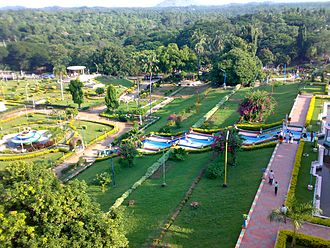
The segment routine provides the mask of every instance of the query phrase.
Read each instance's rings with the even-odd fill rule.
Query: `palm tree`
[[[159,61],[155,52],[154,51],[146,50],[148,51],[144,51],[142,60],[144,72],[149,73],[150,79],[149,77],[150,83],[150,105],[150,117],[151,115],[151,107],[152,97],[151,93],[152,83],[152,76],[154,72],[155,74],[158,70],[159,69],[157,64]]]
[[[293,238],[291,247],[295,247],[296,241],[296,235],[298,231],[303,225],[305,221],[305,219],[313,214],[317,213],[321,213],[321,209],[315,208],[312,203],[299,203],[294,199],[292,203],[291,207],[289,207],[287,212],[285,213],[280,209],[282,208],[274,209],[268,217],[271,222],[276,221],[274,222],[279,222],[286,223],[286,219],[287,215],[291,220],[293,225]]]
[[[207,43],[207,36],[200,31],[202,30],[198,30],[194,32],[192,36],[192,39],[194,46],[193,48],[197,55],[198,69],[198,76],[200,71],[201,62],[200,62],[202,54],[205,52],[205,48]]]
[[[54,66],[53,71],[54,75],[59,78],[60,82],[61,90],[61,97],[62,101],[64,100],[63,87],[63,83],[62,79],[65,74],[66,76],[66,67],[63,65],[56,65],[58,66]]]

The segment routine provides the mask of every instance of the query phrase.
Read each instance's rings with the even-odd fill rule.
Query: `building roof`
[[[70,66],[66,68],[68,69],[67,70],[75,71],[78,70],[83,70],[87,68],[84,66]]]

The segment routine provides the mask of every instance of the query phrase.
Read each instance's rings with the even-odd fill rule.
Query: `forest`
[[[222,81],[226,70],[229,83],[249,83],[255,79],[264,77],[260,66],[281,65],[291,65],[318,60],[326,60],[329,54],[330,40],[330,3],[306,3],[304,4],[254,4],[211,7],[155,8],[108,9],[104,8],[63,8],[57,7],[41,9],[0,10],[0,69],[20,71],[21,70],[35,73],[52,72],[55,67],[74,65],[84,65],[92,71],[119,77],[142,74],[151,70],[148,61],[154,63],[154,72],[168,74],[208,72],[208,77],[216,81]]]

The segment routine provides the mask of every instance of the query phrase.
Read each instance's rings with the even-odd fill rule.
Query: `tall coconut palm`
[[[200,31],[202,30],[198,30],[194,32],[192,36],[193,46],[193,48],[197,55],[198,69],[198,75],[199,75],[201,63],[201,56],[204,54],[206,45],[207,43],[207,35],[204,34]]]
[[[321,213],[320,209],[314,207],[312,203],[299,203],[294,199],[290,208],[289,206],[288,209],[287,213],[283,213],[280,209],[282,208],[274,209],[268,217],[271,222],[275,221],[276,222],[282,222],[282,223],[286,222],[286,218],[287,216],[291,219],[293,227],[293,238],[291,247],[295,247],[296,241],[296,237],[297,233],[304,223],[306,218],[310,216],[314,213]]]
[[[67,68],[63,65],[56,65],[58,66],[54,66],[53,71],[54,75],[59,78],[60,85],[61,89],[61,98],[62,102],[64,100],[63,85],[63,76],[65,76],[67,72],[66,69]]]
[[[143,52],[142,57],[143,68],[146,73],[149,73],[150,78],[149,79],[150,85],[149,83],[150,89],[150,117],[151,115],[151,107],[152,97],[151,93],[152,85],[152,79],[153,73],[157,73],[159,69],[157,63],[159,63],[159,61],[155,52],[150,50],[148,50]]]

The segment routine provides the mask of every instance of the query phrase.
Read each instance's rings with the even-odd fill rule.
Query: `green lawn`
[[[104,125],[99,123],[91,122],[80,120],[75,120],[74,125],[78,128],[78,132],[82,135],[85,140],[85,144],[86,142],[87,144],[98,137],[107,132],[113,129],[111,126]],[[86,126],[86,130],[83,130],[82,132],[82,126]]]
[[[118,197],[119,197],[128,189],[139,179],[144,175],[146,171],[153,163],[157,161],[161,155],[149,155],[151,156],[137,157],[135,160],[135,165],[130,168],[123,166],[118,163],[118,158],[114,158],[115,172],[115,179],[116,185],[115,187],[111,186],[107,191],[103,193],[100,188],[101,187],[96,185],[94,180],[97,174],[104,172],[111,174],[111,161],[110,159],[103,161],[97,162],[92,166],[77,176],[76,179],[80,180],[84,180],[88,185],[88,193],[100,204],[103,211],[108,211]]]
[[[191,185],[193,180],[198,174],[201,169],[206,166],[212,153],[203,153],[199,154],[189,154],[186,160],[178,162],[168,161],[167,166],[166,180],[167,186],[165,187],[161,187],[162,181],[161,173],[158,178],[149,179],[129,196],[128,200],[136,200],[136,205],[126,208],[125,212],[127,237],[130,243],[130,247],[144,247],[144,244],[149,243],[158,235],[161,227],[177,206],[184,195]]]
[[[207,123],[206,126],[212,129],[213,128],[219,128],[226,127],[232,125],[238,121],[240,116],[238,112],[237,112],[239,104],[244,97],[245,94],[249,91],[250,91],[250,88],[243,88],[237,92],[214,114]]]
[[[195,189],[191,198],[165,237],[163,244],[169,245],[171,247],[203,247],[217,247],[230,248],[234,247],[241,229],[243,219],[242,215],[248,213],[262,177],[262,168],[266,167],[274,148],[265,149],[247,152],[239,152],[238,157],[239,165],[235,167],[230,167],[228,175],[228,188],[222,188],[223,179],[213,180],[203,178]],[[200,203],[199,209],[191,209],[189,204],[194,200]]]
[[[315,185],[315,177],[311,177],[310,171],[311,167],[311,162],[317,160],[318,158],[318,152],[313,152],[312,149],[313,148],[312,143],[308,142],[306,142],[304,146],[304,149],[303,154],[309,154],[309,156],[307,157],[303,156],[301,162],[301,166],[299,171],[296,189],[295,195],[297,200],[300,202],[309,202],[313,201],[313,197],[314,191],[315,190],[309,191],[306,186],[310,184]]]
[[[325,102],[329,102],[329,99],[323,98],[325,99],[320,99],[316,98],[315,101],[315,105],[313,114],[311,122],[312,128],[313,131],[318,132],[320,131],[320,126],[321,125],[317,124],[318,120],[318,115],[323,112],[323,106]]]
[[[100,76],[102,77],[97,77],[96,80],[102,83],[107,85],[111,84],[115,86],[121,85],[127,88],[131,88],[129,87],[133,86],[133,82],[129,80],[125,79],[119,79],[111,78],[104,76]]]
[[[301,92],[309,94],[324,94],[325,92],[325,86],[323,85],[319,85],[320,84],[316,83],[317,84],[316,86],[315,83],[309,82],[306,83],[305,83],[301,89]]]
[[[200,93],[199,98],[200,96],[201,103],[200,107],[196,110],[197,94],[187,97],[189,98],[177,98],[163,108],[157,111],[156,115],[160,117],[160,120],[146,129],[145,132],[147,133],[153,131],[159,131],[160,128],[164,127],[167,123],[167,119],[170,114],[176,114],[180,115],[180,112],[184,111],[190,107],[192,108],[190,116],[186,119],[182,121],[181,127],[173,130],[175,132],[187,130],[205,114],[217,104],[225,95],[229,94],[229,91],[224,91],[218,88],[212,89],[208,93],[204,98],[204,93]]]
[[[21,159],[18,161],[22,161],[35,163],[40,162],[45,162],[50,168],[54,163],[55,165],[56,160],[57,160],[62,157],[63,154],[60,152],[56,152],[58,153],[51,153],[43,155],[38,157],[27,159]],[[5,167],[15,162],[16,161],[0,161],[0,172],[2,169],[3,171]]]

